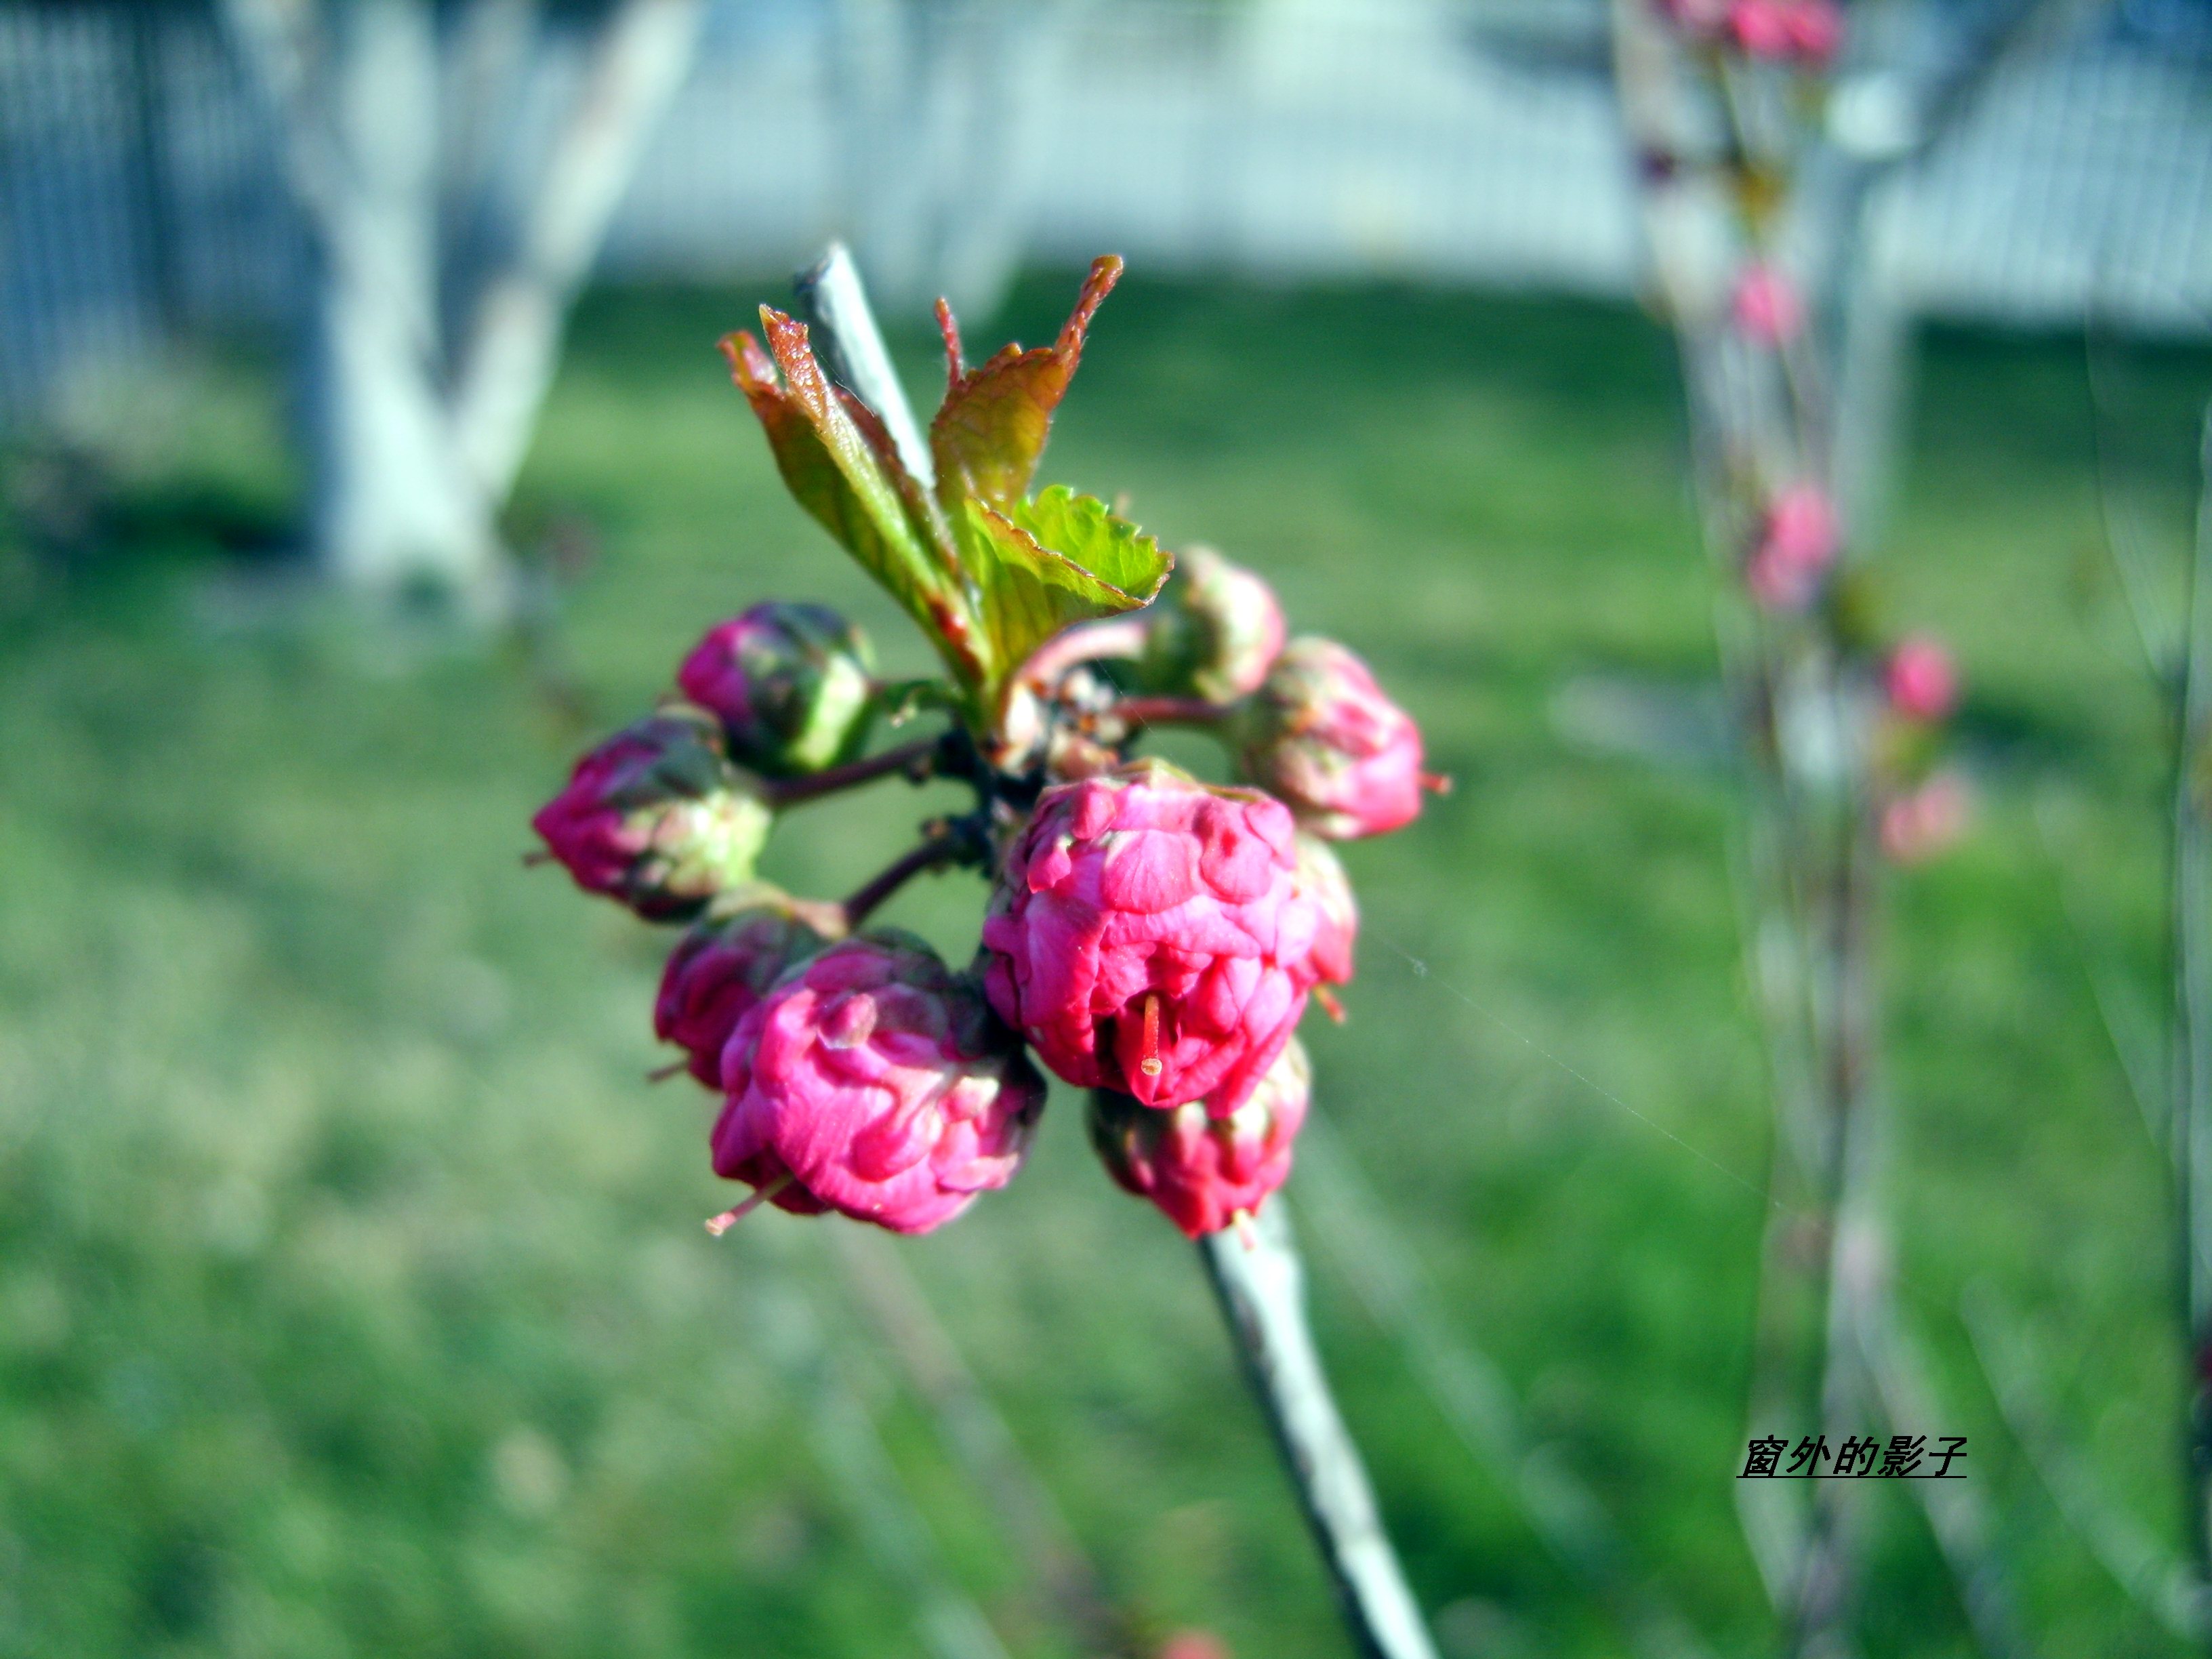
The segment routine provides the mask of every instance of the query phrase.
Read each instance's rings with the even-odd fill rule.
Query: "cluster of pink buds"
[[[1102,504],[1057,487],[1030,493],[1038,452],[1119,261],[1100,260],[1056,343],[968,366],[945,308],[949,387],[929,435],[934,483],[916,479],[872,410],[828,380],[798,322],[764,308],[768,349],[739,334],[725,349],[795,497],[878,577],[924,630],[946,669],[942,680],[883,685],[858,630],[818,605],[763,605],[712,628],[682,662],[661,710],[587,755],[535,827],[579,884],[654,921],[690,924],[666,958],[653,1028],[721,1102],[710,1136],[714,1170],[751,1192],[709,1225],[718,1231],[760,1203],[802,1215],[833,1212],[904,1233],[933,1230],[1018,1172],[1045,1099],[1043,1069],[1091,1092],[1091,1135],[1110,1175],[1194,1237],[1237,1224],[1283,1183],[1309,1101],[1310,1065],[1294,1035],[1308,1001],[1351,981],[1359,914],[1334,843],[1403,827],[1442,781],[1425,771],[1420,732],[1350,650],[1320,637],[1290,639],[1279,602],[1261,577],[1208,550],[1176,561]],[[951,778],[969,787],[973,810],[923,824],[918,844],[842,902],[793,898],[757,879],[754,866],[781,811],[891,776]],[[917,938],[863,924],[908,878],[951,865],[977,868],[991,885],[973,963],[956,970]],[[1159,723],[1194,724],[1219,738],[1229,780],[1211,782],[1139,750]],[[870,728],[945,710],[949,730],[869,756]]]
[[[1748,57],[1771,61],[1793,62],[1811,67],[1824,65],[1833,57],[1842,40],[1842,15],[1833,0],[1734,0],[1729,8],[1728,29],[1732,43]]]

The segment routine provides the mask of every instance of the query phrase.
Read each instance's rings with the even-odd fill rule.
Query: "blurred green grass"
[[[840,1656],[921,1651],[910,1599],[816,1443],[817,1394],[781,1364],[763,1282],[792,1277],[819,1305],[953,1576],[1025,1654],[1071,1650],[1021,1613],[1019,1575],[991,1516],[840,1300],[815,1232],[768,1214],[714,1243],[697,1224],[726,1202],[702,1156],[709,1102],[684,1083],[647,1086],[658,936],[520,864],[528,814],[559,779],[579,735],[517,659],[415,652],[335,623],[244,623],[183,535],[146,514],[94,566],[29,591],[0,622],[0,1655]],[[1046,471],[1111,495],[1172,543],[1212,541],[1273,578],[1295,619],[1367,653],[1460,785],[1407,834],[1348,853],[1369,917],[1349,1024],[1310,1030],[1325,1109],[1426,1268],[1455,1329],[1500,1362],[1546,1448],[1604,1496],[1645,1571],[1726,1654],[1768,1651],[1772,1631],[1732,1509],[1768,1146],[1760,1054],[1741,988],[1726,775],[1590,751],[1563,739],[1550,711],[1570,677],[1594,672],[1694,690],[1713,672],[1710,585],[1686,501],[1669,348],[1641,317],[1569,302],[1130,283],[1104,313]],[[2164,1176],[2128,1103],[2084,963],[2157,1006],[2159,724],[2105,569],[2079,346],[1948,336],[1929,343],[1885,569],[1894,617],[1947,630],[1966,665],[1981,825],[1964,849],[1895,882],[1888,934],[1902,1302],[1937,1359],[1948,1433],[1963,1433],[2046,1652],[2174,1653],[2067,1533],[2002,1429],[1957,1317],[1970,1284],[2035,1322],[2055,1409],[2118,1503],[2165,1535],[2179,1513]],[[1158,1627],[1211,1627],[1248,1659],[1343,1651],[1291,1505],[1182,1240],[1097,1177],[1072,1096],[1058,1099],[1024,1178],[942,1235],[900,1247],[1121,1598]],[[705,623],[762,597],[824,597],[867,623],[892,665],[924,665],[911,632],[788,502],[710,347],[746,296],[624,294],[588,303],[522,487],[519,519],[592,525],[599,556],[564,596],[557,649],[605,725],[644,705]],[[1392,1524],[1449,1652],[1616,1654],[1624,1644],[1452,1433],[1316,1238],[1317,1319]],[[1965,1626],[1923,1524],[1890,1486],[1880,1490],[1866,1639],[1881,1654],[1966,1653]],[[241,374],[214,382],[173,465],[190,489],[283,501],[272,386]],[[897,787],[785,825],[769,869],[799,889],[841,893],[890,855],[929,803]],[[2177,534],[2204,356],[2165,352],[2126,365],[2127,463]],[[963,876],[904,896],[892,915],[965,956],[981,894]],[[1010,325],[1048,333],[1073,286],[1024,285]]]

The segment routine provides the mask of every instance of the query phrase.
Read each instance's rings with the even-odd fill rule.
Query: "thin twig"
[[[875,1230],[841,1226],[827,1231],[856,1301],[897,1358],[910,1384],[931,1408],[947,1441],[1065,1623],[1089,1652],[1126,1659],[1149,1659],[1151,1647],[1109,1593],[1049,1490],[1022,1453],[1006,1421],[933,1311],[896,1249]]]
[[[2053,886],[2062,916],[2066,921],[2106,1034],[2151,1142],[2164,1153],[2171,1145],[2167,1121],[2170,1107],[2157,1064],[2148,1053],[2158,1039],[2146,1035],[2129,1017],[2118,989],[2101,966],[2067,875],[2070,865],[2053,823],[2052,797],[2046,792],[2037,796],[2033,814],[2044,850],[2051,863]]]
[[[1232,712],[1228,707],[1193,697],[1160,696],[1130,696],[1116,701],[1114,713],[1133,726],[1177,725],[1212,727],[1221,726]]]
[[[942,738],[915,739],[878,754],[838,766],[785,780],[765,781],[764,787],[771,805],[781,810],[889,775],[902,773],[917,783],[929,777],[940,754]]]
[[[1738,709],[1749,796],[1750,879],[1741,884],[1747,960],[1770,1053],[1778,1103],[1771,1219],[1765,1243],[1750,1414],[1756,1432],[1818,1429],[1832,1441],[1863,1431],[1916,1391],[1917,1376],[1888,1323],[1875,937],[1878,907],[1874,749],[1848,642],[1818,607],[1799,626],[1767,627],[1740,604],[1723,612],[1722,659]],[[1648,0],[1614,0],[1617,78],[1627,124],[1648,158],[1643,200],[1654,270],[1678,336],[1709,554],[1731,586],[1752,517],[1784,484],[1804,479],[1835,493],[1838,411],[1816,328],[1778,352],[1730,327],[1727,299],[1728,251],[1808,245],[1806,291],[1818,301],[1831,274],[1862,254],[1868,189],[1917,143],[1875,157],[1814,141],[1803,161],[1777,154],[1778,107],[1736,66],[1693,56]],[[1796,1654],[1826,1653],[1847,1640],[1864,1517],[1860,1483],[1829,1479],[1802,1493],[1751,1481],[1738,1487],[1747,1535]],[[2002,1575],[1978,1509],[1946,1502],[1929,1514],[1982,1644],[1994,1654],[2021,1650]],[[1941,59],[1901,78],[1922,120],[1915,138],[1930,137],[1978,84],[1979,40],[1960,32]],[[1795,170],[1786,216],[1771,223],[1741,205],[1752,165]],[[1808,1352],[1800,1335],[1809,1319],[1821,1333]]]
[[[525,204],[515,250],[475,298],[470,328],[461,343],[450,404],[453,433],[465,464],[489,501],[502,501],[510,492],[557,365],[562,323],[605,240],[605,233],[651,137],[690,70],[707,7],[702,0],[620,0],[593,36],[582,82],[548,149],[541,176]]]
[[[1979,1648],[1992,1659],[2021,1659],[2033,1651],[2019,1626],[2010,1571],[1994,1544],[1994,1528],[1980,1487],[1973,1481],[1911,1481],[1908,1488],[1919,1501],[1951,1572]],[[1856,1337],[1875,1385],[1882,1415],[1891,1433],[1912,1433],[1942,1419],[1923,1356],[1898,1321],[1894,1299],[1884,1285],[1873,1287],[1858,1309]]]
[[[877,909],[915,876],[954,862],[961,855],[958,838],[946,834],[932,836],[908,852],[846,899],[841,907],[847,928],[857,928]]]
[[[2118,517],[2121,500],[2107,436],[2109,393],[2102,383],[2094,334],[2084,329],[2084,382],[2089,401],[2090,432],[2100,512],[2107,550],[2148,677],[2161,694],[2170,691],[2182,627],[2170,614],[2163,614],[2154,577],[2144,567],[2140,520],[2136,518],[2124,529]]]
[[[1149,635],[1148,620],[1140,615],[1110,617],[1069,628],[1047,641],[1022,665],[1023,682],[1041,693],[1049,690],[1053,683],[1078,665],[1111,658],[1129,659],[1142,655]]]
[[[2169,1121],[2180,1224],[2178,1252],[2186,1323],[2184,1360],[2190,1389],[2184,1468],[2190,1503],[2185,1518],[2194,1571],[2200,1581],[2212,1582],[2212,1277],[2203,1267],[2212,1257],[2212,823],[2207,820],[2200,764],[2208,731],[2212,731],[2212,405],[2207,405],[2200,434],[2203,486],[2185,596],[2183,649],[2175,713],[2172,777],[2171,957],[2173,997]]]
[[[1357,1648],[1368,1659],[1435,1659],[1435,1652],[1382,1523],[1366,1471],[1334,1403],[1305,1318],[1304,1273],[1284,1200],[1279,1193],[1261,1210],[1252,1229],[1220,1231],[1199,1240],[1199,1252],[1251,1385],[1261,1400]]]
[[[813,343],[833,377],[872,409],[883,421],[908,472],[927,488],[934,483],[933,459],[900,384],[850,252],[841,240],[831,242],[817,262],[794,278],[799,298],[811,321]]]

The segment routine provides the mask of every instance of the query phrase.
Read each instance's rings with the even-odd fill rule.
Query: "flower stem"
[[[935,772],[942,738],[934,737],[914,740],[875,755],[803,776],[771,781],[767,787],[770,805],[781,809],[866,783],[892,774],[903,773],[917,783]]]
[[[915,876],[956,861],[960,855],[960,842],[951,835],[933,836],[913,848],[846,899],[842,907],[848,930],[858,928],[865,920]]]
[[[1134,616],[1109,618],[1067,629],[1039,647],[1022,667],[1021,679],[1031,687],[1042,691],[1070,669],[1082,663],[1111,658],[1132,659],[1143,653],[1148,632],[1147,623]]]

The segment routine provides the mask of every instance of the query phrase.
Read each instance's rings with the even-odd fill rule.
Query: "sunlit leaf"
[[[872,410],[830,382],[810,350],[805,325],[766,306],[761,314],[773,357],[750,332],[739,331],[720,343],[737,381],[763,426],[780,471],[793,496],[858,559],[928,634],[959,682],[973,693],[991,674],[974,599],[943,514],[927,491],[905,470],[886,431]]]
[[[963,503],[958,526],[962,555],[976,582],[986,635],[997,670],[989,689],[993,702],[1008,678],[1041,646],[1068,626],[1139,608],[1156,595],[1173,562],[1147,536],[1110,514],[1102,503],[1056,486],[1032,502],[1015,502],[1006,514],[973,497]]]
[[[1109,254],[1094,262],[1074,309],[1054,344],[1026,349],[1011,344],[971,371],[963,364],[958,334],[949,308],[940,300],[937,314],[946,341],[948,390],[931,427],[930,441],[940,499],[948,512],[957,512],[959,501],[974,496],[1004,512],[1027,493],[1048,434],[1051,419],[1079,364],[1090,319],[1122,272],[1122,260]]]
[[[1079,566],[1116,597],[1104,614],[1142,606],[1157,595],[1172,568],[1173,559],[1149,535],[1115,514],[1097,498],[1077,494],[1066,485],[1054,485],[1030,501],[1016,502],[1004,510],[1007,517],[1025,531],[1043,548]]]

